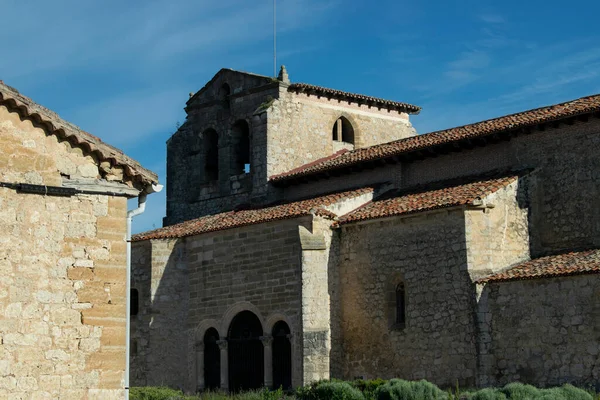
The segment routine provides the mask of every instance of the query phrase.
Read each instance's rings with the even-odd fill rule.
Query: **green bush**
[[[505,394],[508,399],[515,400],[526,400],[537,399],[541,394],[541,390],[533,386],[516,382],[505,385],[500,391]]]
[[[506,395],[497,389],[490,388],[486,388],[475,392],[471,398],[471,400],[505,400],[507,399]]]
[[[569,384],[566,384],[559,388],[562,393],[566,399],[573,400],[594,400],[593,396],[589,393],[582,389],[573,386]]]
[[[329,381],[325,380],[323,381],[316,382],[307,387],[299,388],[296,392],[296,397],[300,400],[364,400],[365,398],[361,392],[361,391],[351,386],[349,383],[340,381]]]
[[[379,386],[384,385],[388,381],[378,378],[377,379],[369,380],[358,379],[350,382],[351,385],[362,392],[366,400],[375,400],[375,392]]]
[[[130,388],[129,397],[130,400],[190,400],[195,398],[193,397],[185,396],[181,391],[166,387],[134,387]]]
[[[447,394],[431,383],[424,380],[418,381],[408,381],[397,379],[393,379],[388,382],[378,387],[375,393],[375,398],[378,400],[443,400],[447,399]]]

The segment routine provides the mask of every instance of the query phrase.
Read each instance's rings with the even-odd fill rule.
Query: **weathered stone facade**
[[[201,216],[234,209],[249,204],[264,204],[282,198],[283,192],[267,184],[269,177],[330,155],[339,149],[331,136],[337,120],[343,116],[351,122],[354,135],[354,143],[346,148],[360,148],[415,135],[407,113],[389,110],[289,91],[289,83],[270,78],[223,69],[202,89],[189,100],[186,108],[187,120],[167,142],[167,180],[172,183],[167,187],[167,214],[164,226]],[[242,121],[248,128],[249,171],[244,172],[232,167],[239,151],[236,124]],[[218,177],[207,177],[205,168],[208,143],[207,131],[215,131],[218,137]]]
[[[133,186],[124,184],[123,167],[110,168],[84,149],[58,137],[43,122],[47,115],[26,99],[22,109],[16,110],[10,96],[18,94],[0,83],[0,183],[0,345],[0,399],[111,399],[124,397],[126,310],[126,229],[127,197],[107,193],[108,189],[92,191],[94,185],[87,185],[88,192],[56,195],[56,191],[73,189],[86,178],[129,193],[139,192]],[[27,114],[36,107],[36,119]],[[15,187],[17,183],[31,187]],[[112,183],[106,181],[108,174]]]
[[[600,333],[597,328],[600,315],[600,306],[596,300],[600,294],[600,283],[597,275],[583,275],[570,277],[541,279],[512,282],[491,283],[479,288],[478,322],[481,330],[480,338],[481,346],[480,385],[503,385],[512,381],[535,382],[542,386],[559,385],[569,381],[585,386],[597,386],[600,381]]]
[[[543,386],[568,382],[587,385],[599,382],[600,314],[595,300],[600,282],[600,226],[600,102],[594,97],[575,102],[417,137],[410,125],[407,112],[382,100],[290,82],[229,71],[222,71],[188,102],[188,120],[168,143],[170,185],[165,228],[139,235],[135,244],[136,283],[145,297],[134,335],[138,341],[138,354],[134,359],[138,384],[167,384],[191,391],[207,389],[217,374],[220,388],[238,388],[235,374],[241,359],[233,349],[240,343],[234,329],[238,315],[254,314],[259,322],[262,354],[251,361],[261,372],[253,383],[269,386],[275,383],[275,323],[283,320],[289,328],[291,383],[295,386],[328,377],[428,379],[440,385],[483,386],[518,380]],[[204,160],[184,161],[188,138],[209,128],[219,132],[219,180],[190,202],[184,197],[197,189]],[[246,120],[250,130],[250,172],[237,177],[228,172],[237,164],[230,148],[239,149],[238,119]],[[528,274],[524,263],[546,256],[551,261]],[[566,269],[551,257],[569,252],[576,261]],[[491,279],[521,266],[527,273],[519,278]],[[218,334],[219,349],[202,341],[214,329]],[[595,253],[578,267],[577,253],[592,248]],[[219,355],[219,368],[207,365],[209,351]],[[223,83],[231,85],[228,97],[218,98]],[[336,202],[318,202],[339,191]],[[301,209],[304,199],[315,200],[309,209]],[[321,163],[331,167],[303,174]],[[261,213],[274,204],[272,219]],[[154,359],[163,361],[160,370],[155,368]],[[352,189],[371,190],[350,195]],[[197,154],[209,154],[199,145]]]

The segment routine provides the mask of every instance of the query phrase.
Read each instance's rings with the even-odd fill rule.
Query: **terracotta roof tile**
[[[99,161],[109,161],[112,166],[121,166],[128,177],[145,185],[158,182],[158,178],[155,173],[142,167],[138,162],[128,157],[120,150],[103,142],[98,138],[82,130],[78,127],[64,120],[52,111],[36,103],[29,98],[21,94],[15,89],[0,81],[0,105],[5,105],[11,110],[16,110],[19,114],[45,126],[49,132],[63,139],[68,140],[74,145],[96,156]]]
[[[549,256],[538,258],[516,265],[505,271],[478,280],[477,283],[500,282],[505,281],[530,279],[561,276],[600,273],[600,249],[589,250]]]
[[[514,173],[507,176],[488,178],[462,178],[463,182],[459,184],[448,182],[439,182],[423,187],[417,187],[409,189],[388,191],[378,198],[339,218],[337,225],[342,225],[355,222],[393,216],[416,213],[431,210],[462,205],[472,204],[477,200],[483,198],[515,181],[519,177]]]
[[[420,135],[369,147],[353,150],[325,160],[319,163],[310,163],[288,172],[273,176],[270,179],[273,183],[358,164],[363,162],[395,156],[467,139],[473,139],[533,126],[542,123],[549,122],[587,113],[600,111],[600,95],[593,95],[575,100],[550,106],[535,109],[467,125]]]
[[[293,218],[313,214],[333,219],[337,215],[325,208],[346,199],[354,198],[374,191],[374,187],[365,187],[359,189],[331,194],[310,199],[256,209],[252,209],[226,212],[202,217],[177,224],[142,233],[133,236],[133,241],[138,241],[152,239],[179,238],[205,233],[272,221]]]
[[[344,100],[348,99],[355,102],[372,105],[378,107],[388,109],[393,109],[412,114],[419,114],[421,107],[406,103],[393,101],[364,95],[327,88],[305,83],[293,83],[288,86],[288,91],[292,91],[299,93],[314,94],[327,97]]]

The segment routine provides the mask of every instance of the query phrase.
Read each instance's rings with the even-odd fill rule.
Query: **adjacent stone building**
[[[133,284],[140,298],[132,325],[132,385],[164,384],[193,391],[217,388],[235,390],[263,386],[290,387],[325,378],[425,378],[440,385],[483,386],[519,381],[545,386],[566,383],[597,385],[600,380],[600,137],[600,96],[593,96],[437,132],[416,135],[408,117],[421,109],[412,105],[290,81],[284,68],[277,79],[223,69],[186,103],[187,120],[167,142],[168,172],[167,211],[163,228],[134,236]]]
[[[157,183],[157,176],[120,152],[40,106],[0,81],[0,264],[0,399],[115,399],[124,397],[126,317],[126,233],[127,199],[148,193],[153,184]]]

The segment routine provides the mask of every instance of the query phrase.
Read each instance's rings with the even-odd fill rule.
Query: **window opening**
[[[339,141],[351,144],[354,144],[354,130],[349,120],[344,117],[339,117],[336,121],[333,127],[332,132],[332,137],[334,141]]]
[[[250,172],[251,168],[250,159],[250,130],[248,124],[245,120],[239,120],[232,126],[232,145],[233,155],[231,169],[232,167],[231,175],[238,175]]]
[[[219,175],[218,166],[219,157],[218,140],[218,135],[216,131],[212,130],[209,130],[203,133],[203,142],[205,161],[205,166],[204,171],[205,181],[214,181],[218,180],[218,173]]]
[[[137,289],[133,288],[130,291],[130,316],[134,316],[138,315],[139,309],[139,293]]]
[[[405,310],[406,306],[405,299],[405,288],[404,283],[400,282],[396,287],[395,293],[396,301],[396,324],[404,324],[406,320],[406,314]]]

